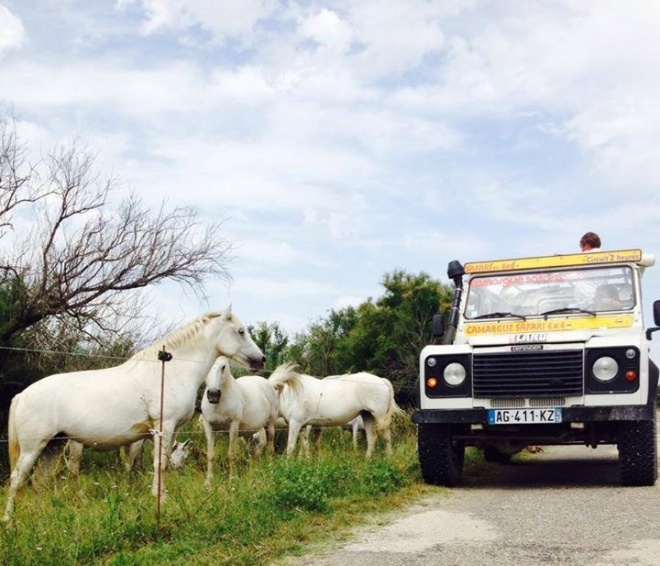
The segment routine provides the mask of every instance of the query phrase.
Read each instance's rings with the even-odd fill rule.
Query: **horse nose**
[[[256,370],[260,370],[264,368],[266,363],[267,359],[265,355],[263,355],[260,359],[258,358],[253,358],[250,363],[251,367],[251,369]]]
[[[221,391],[219,390],[207,390],[207,398],[210,404],[217,404],[219,401],[221,397]]]

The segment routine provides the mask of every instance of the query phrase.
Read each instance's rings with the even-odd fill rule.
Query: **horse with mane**
[[[232,374],[228,358],[220,356],[207,376],[205,393],[202,398],[200,421],[204,429],[207,441],[207,472],[205,485],[210,487],[214,473],[215,449],[215,432],[222,431],[229,431],[229,444],[227,454],[230,461],[230,470],[236,451],[236,444],[239,436],[247,440],[253,455],[258,455],[264,447],[252,436],[265,428],[267,450],[272,454],[274,449],[275,422],[278,416],[277,394],[274,388],[266,378],[258,375],[246,375],[236,379]]]
[[[287,455],[293,455],[298,437],[302,428],[312,424],[312,433],[319,435],[322,427],[342,426],[358,416],[362,415],[367,441],[367,456],[371,456],[374,452],[379,432],[384,439],[386,452],[390,455],[392,450],[390,425],[393,415],[404,412],[395,403],[393,387],[390,381],[367,372],[331,376],[321,379],[295,371],[293,364],[281,364],[268,379],[279,393],[278,405],[280,414],[289,424]],[[308,434],[306,430],[302,437],[303,447],[308,453]]]
[[[257,370],[263,368],[266,358],[230,307],[223,311],[207,313],[159,341],[137,353],[120,365],[108,368],[51,375],[34,383],[13,398],[10,409],[8,431],[11,474],[4,519],[8,522],[13,512],[16,492],[24,482],[38,457],[53,438],[64,437],[98,450],[111,450],[154,435],[154,476],[151,491],[154,496],[159,495],[159,471],[167,468],[173,436],[178,428],[193,417],[197,392],[217,357],[224,355],[240,366]],[[161,420],[161,388],[162,370],[159,355],[161,347],[172,355],[166,366]]]

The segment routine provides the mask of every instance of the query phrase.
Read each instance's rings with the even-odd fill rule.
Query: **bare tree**
[[[27,162],[25,149],[19,144],[14,123],[0,118],[0,230],[14,229],[14,237],[10,252],[0,252],[0,300],[12,303],[0,325],[0,344],[7,344],[13,336],[50,317],[72,319],[80,329],[112,331],[111,322],[122,310],[126,292],[167,280],[179,282],[204,297],[204,280],[210,276],[230,280],[228,264],[231,259],[231,244],[222,236],[221,221],[203,224],[194,208],[169,206],[164,201],[152,209],[133,193],[112,207],[112,199],[117,193],[117,180],[102,178],[95,168],[95,156],[75,143],[68,148],[55,150],[34,166]],[[20,210],[22,222],[27,217],[32,219],[19,228],[17,219]]]

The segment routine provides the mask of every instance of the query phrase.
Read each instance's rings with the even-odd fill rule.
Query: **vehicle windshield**
[[[475,276],[469,282],[465,312],[466,319],[567,315],[574,314],[589,314],[595,316],[599,313],[632,309],[636,301],[633,284],[633,272],[629,266],[559,269],[551,271]]]

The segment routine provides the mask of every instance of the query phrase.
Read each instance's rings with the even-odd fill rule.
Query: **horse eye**
[[[238,331],[239,334],[243,335],[245,332],[244,328],[240,328]]]

